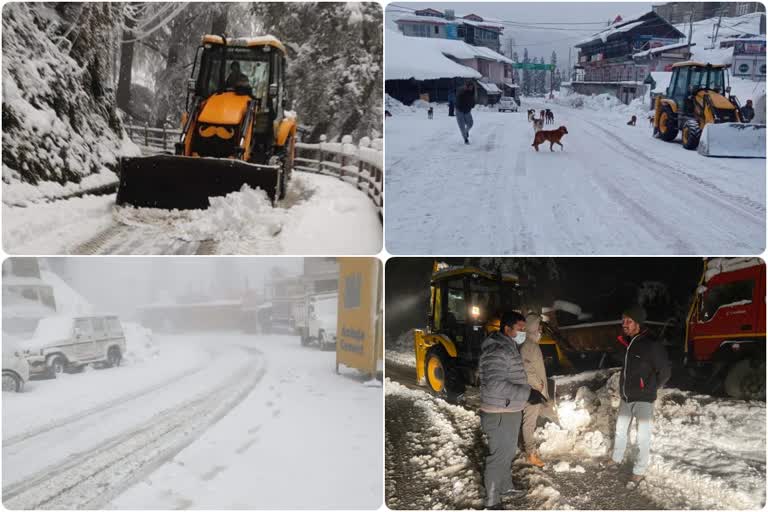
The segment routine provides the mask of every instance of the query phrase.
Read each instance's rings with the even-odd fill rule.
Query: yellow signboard
[[[339,279],[336,360],[337,372],[340,364],[375,376],[383,359],[382,312],[382,275],[380,261],[375,258],[339,258]]]

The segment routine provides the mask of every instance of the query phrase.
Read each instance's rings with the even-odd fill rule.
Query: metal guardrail
[[[383,199],[383,166],[382,139],[371,139],[365,136],[356,144],[352,142],[352,137],[348,135],[342,137],[341,142],[327,142],[324,134],[318,143],[309,143],[297,142],[294,169],[300,171],[333,176],[350,184],[367,195],[382,219]],[[173,149],[173,144],[180,137],[181,131],[177,129],[157,128],[125,124],[126,131],[133,142],[147,148],[169,151]]]

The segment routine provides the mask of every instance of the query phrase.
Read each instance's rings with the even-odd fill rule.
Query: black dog
[[[546,124],[554,124],[554,116],[553,112],[550,109],[546,109],[545,114]]]
[[[433,119],[433,107],[429,107],[428,112],[428,119]]]

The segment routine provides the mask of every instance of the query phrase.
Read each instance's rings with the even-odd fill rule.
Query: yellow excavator
[[[678,133],[682,133],[682,144],[685,149],[696,150],[706,156],[766,158],[766,132],[764,124],[744,123],[738,99],[729,92],[727,65],[721,65],[688,61],[674,64],[670,84],[665,95],[656,97],[654,117],[654,136],[668,142],[674,141]]]
[[[243,185],[264,190],[273,203],[284,197],[293,167],[297,121],[293,113],[286,111],[285,71],[286,67],[286,52],[282,43],[272,36],[232,38],[216,35],[205,35],[197,51],[191,77],[187,85],[186,109],[182,116],[180,140],[175,144],[175,154],[121,159],[117,204],[168,209],[201,209],[209,207],[209,197],[222,196],[241,189]]]

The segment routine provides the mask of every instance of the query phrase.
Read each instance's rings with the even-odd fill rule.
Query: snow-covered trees
[[[523,67],[522,74],[522,94],[526,96],[530,95],[532,92],[532,71]],[[523,64],[531,63],[528,53],[528,49],[524,47]]]
[[[254,3],[252,9],[265,31],[281,39],[289,50],[287,75],[289,96],[302,124],[314,126],[311,138],[315,139],[323,134],[333,137],[348,134],[358,137],[381,133],[382,104],[382,8],[376,3],[321,3]]]
[[[36,183],[40,181],[78,182],[86,175],[105,169],[114,169],[120,141],[121,125],[115,107],[115,95],[112,74],[117,47],[113,33],[121,20],[119,3],[14,3],[3,8],[3,102],[2,109],[3,131],[3,180]]]

